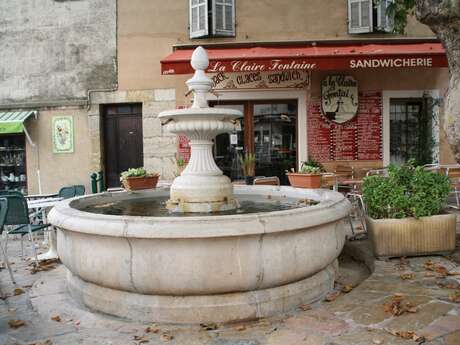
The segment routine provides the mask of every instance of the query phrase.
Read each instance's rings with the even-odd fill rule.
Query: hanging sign
[[[310,71],[292,70],[290,71],[264,72],[263,71],[231,73],[221,72],[210,76],[213,82],[213,89],[260,89],[283,88],[304,88],[310,85]]]
[[[358,106],[358,88],[357,81],[352,76],[336,75],[332,75],[327,77],[323,80],[321,85],[322,99],[322,107],[323,115],[329,120],[338,123],[343,123],[352,119],[357,114]]]
[[[71,116],[58,116],[52,118],[52,131],[53,153],[70,153],[74,152],[74,140],[73,117]]]

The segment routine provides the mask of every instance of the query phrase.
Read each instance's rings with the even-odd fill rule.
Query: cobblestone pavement
[[[218,345],[340,345],[407,344],[460,345],[460,274],[460,242],[455,253],[448,257],[423,257],[385,261],[375,261],[371,259],[368,241],[349,241],[344,251],[346,255],[341,261],[341,276],[336,287],[337,294],[328,295],[327,300],[300,308],[288,314],[253,322],[227,325],[179,326],[159,324],[148,325],[115,318],[90,311],[74,302],[65,292],[65,267],[57,263],[42,267],[47,271],[31,272],[30,261],[20,260],[18,241],[11,241],[9,251],[17,282],[16,287],[11,283],[6,268],[0,271],[0,344],[71,345],[75,344],[104,345],[151,344]],[[355,287],[367,275],[365,265],[356,264],[356,260],[367,263],[375,271],[365,280]],[[22,320],[25,324],[15,328]]]

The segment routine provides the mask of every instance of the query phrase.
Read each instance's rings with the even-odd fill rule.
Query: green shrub
[[[153,175],[157,175],[157,173],[148,173],[146,169],[144,167],[140,167],[138,168],[131,168],[126,171],[123,171],[120,176],[120,181],[127,178],[128,177],[141,177]]]
[[[416,167],[410,163],[403,166],[398,166],[390,165],[388,173],[388,177],[380,176],[369,176],[364,179],[363,190],[363,195],[369,216],[375,219],[388,218],[398,218],[413,217],[417,218],[439,214],[443,206],[446,201],[451,188],[449,179],[447,176],[424,170],[421,166]]]

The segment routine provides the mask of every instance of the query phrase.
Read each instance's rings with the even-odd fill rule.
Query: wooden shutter
[[[209,34],[208,19],[208,4],[207,0],[189,0],[189,24],[190,38],[197,38],[206,36]]]
[[[348,0],[348,23],[349,33],[351,34],[372,32],[373,26],[373,17],[372,13],[373,9],[372,0]]]
[[[220,36],[235,36],[235,0],[212,0],[212,17],[213,35]]]
[[[392,32],[394,27],[394,13],[388,15],[387,10],[388,6],[394,2],[394,0],[380,0],[377,4],[377,25],[378,29],[387,32]]]

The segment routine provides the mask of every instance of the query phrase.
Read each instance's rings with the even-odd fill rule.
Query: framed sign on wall
[[[53,153],[74,153],[74,139],[73,116],[58,116],[52,118],[52,135],[53,149]]]
[[[340,124],[348,121],[352,119],[356,116],[358,108],[358,85],[356,80],[352,76],[338,75],[330,75],[323,80],[321,85],[322,103],[322,107],[323,115],[329,120]]]

